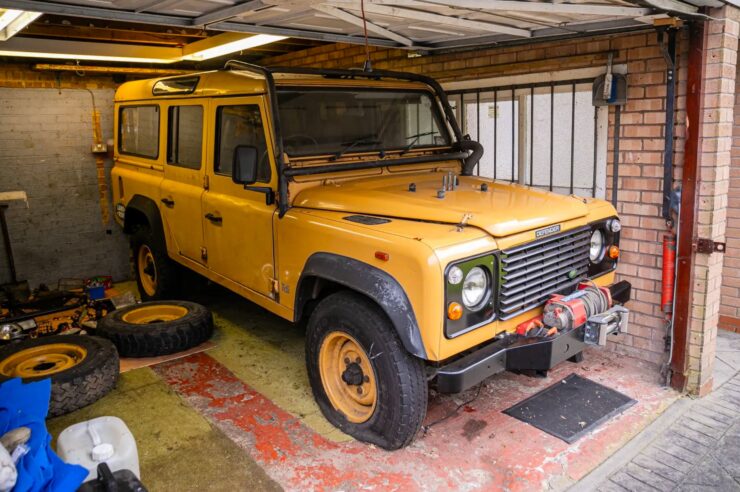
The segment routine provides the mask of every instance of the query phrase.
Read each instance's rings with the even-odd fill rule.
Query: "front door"
[[[259,191],[248,190],[232,181],[232,173],[234,150],[239,144],[257,147],[259,162],[258,181],[255,186],[275,188],[277,180],[274,170],[271,141],[267,128],[263,97],[256,96],[224,100],[214,99],[209,110],[214,117],[216,131],[211,133],[214,142],[209,143],[208,189],[203,196],[204,229],[208,268],[213,272],[265,296],[273,297],[274,266],[272,221],[276,211],[275,203],[267,203],[266,194]]]
[[[175,253],[195,261],[202,263],[203,232],[202,197],[204,191],[205,155],[203,142],[205,133],[204,123],[205,109],[201,103],[183,102],[172,101],[164,105],[164,112],[167,116],[165,123],[168,135],[166,161],[163,180],[160,189],[161,209],[164,213],[164,222],[171,239],[170,250],[174,249]]]

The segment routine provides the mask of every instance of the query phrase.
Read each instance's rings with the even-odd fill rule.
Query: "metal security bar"
[[[483,157],[476,167],[476,173],[481,176],[533,186],[561,193],[604,198],[606,193],[606,111],[592,105],[592,79],[573,80],[448,91],[449,100],[455,111],[463,133],[480,142],[485,150]]]

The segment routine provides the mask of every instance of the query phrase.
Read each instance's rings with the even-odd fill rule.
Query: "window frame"
[[[272,182],[273,176],[273,172],[272,159],[270,159],[270,140],[268,137],[268,133],[265,128],[265,117],[261,103],[256,102],[245,102],[230,104],[219,104],[215,106],[215,112],[214,116],[215,122],[215,136],[213,148],[213,156],[214,156],[212,169],[214,176],[227,177],[231,179],[232,175],[228,173],[224,173],[217,170],[217,167],[220,162],[221,138],[221,108],[245,106],[253,106],[258,109],[262,123],[262,128],[268,159],[268,169],[269,173],[265,180],[258,180],[256,183],[268,184]]]
[[[206,108],[201,104],[174,104],[167,106],[166,134],[167,136],[166,140],[165,165],[196,171],[202,170],[204,162],[203,150],[205,145],[204,139],[205,133],[205,114]],[[171,126],[172,121],[171,114],[172,110],[178,108],[178,137],[180,133],[179,128],[179,108],[183,107],[196,107],[201,109],[200,153],[198,167],[193,167],[184,165],[177,162],[170,162],[170,156],[172,143]]]
[[[278,114],[281,107],[279,100],[281,92],[339,92],[343,91],[356,92],[385,92],[408,93],[420,93],[428,96],[432,104],[432,115],[441,136],[446,136],[448,144],[427,144],[415,146],[413,150],[424,149],[430,149],[434,150],[447,149],[454,145],[454,136],[450,130],[444,111],[439,100],[434,92],[423,88],[366,87],[343,86],[345,85],[326,87],[309,87],[286,84],[278,86],[276,93],[278,100]],[[364,149],[354,150],[348,154],[371,152],[393,152],[404,149],[404,146],[378,149]],[[298,159],[332,154],[334,152],[312,153],[303,153],[291,154],[285,151],[289,157]]]
[[[122,105],[119,107],[118,120],[118,150],[119,154],[153,160],[159,160],[161,149],[161,119],[162,109],[159,104],[135,104],[131,105]],[[157,130],[156,135],[157,140],[156,145],[156,154],[153,156],[131,152],[123,151],[122,146],[123,140],[122,136],[123,132],[122,116],[125,109],[136,108],[144,108],[147,107],[152,107],[157,109],[157,122],[156,126]]]

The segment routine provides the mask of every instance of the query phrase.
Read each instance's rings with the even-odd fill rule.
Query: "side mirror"
[[[258,153],[257,148],[253,146],[244,145],[240,145],[235,148],[233,157],[232,178],[233,182],[239,184],[248,185],[257,182]]]

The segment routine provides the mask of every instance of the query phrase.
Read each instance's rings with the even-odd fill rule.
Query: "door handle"
[[[215,215],[211,213],[206,213],[205,218],[215,224],[220,224],[223,222],[223,218],[220,216]]]
[[[175,205],[175,201],[169,198],[162,198],[161,201],[163,204],[170,208],[174,206]]]

